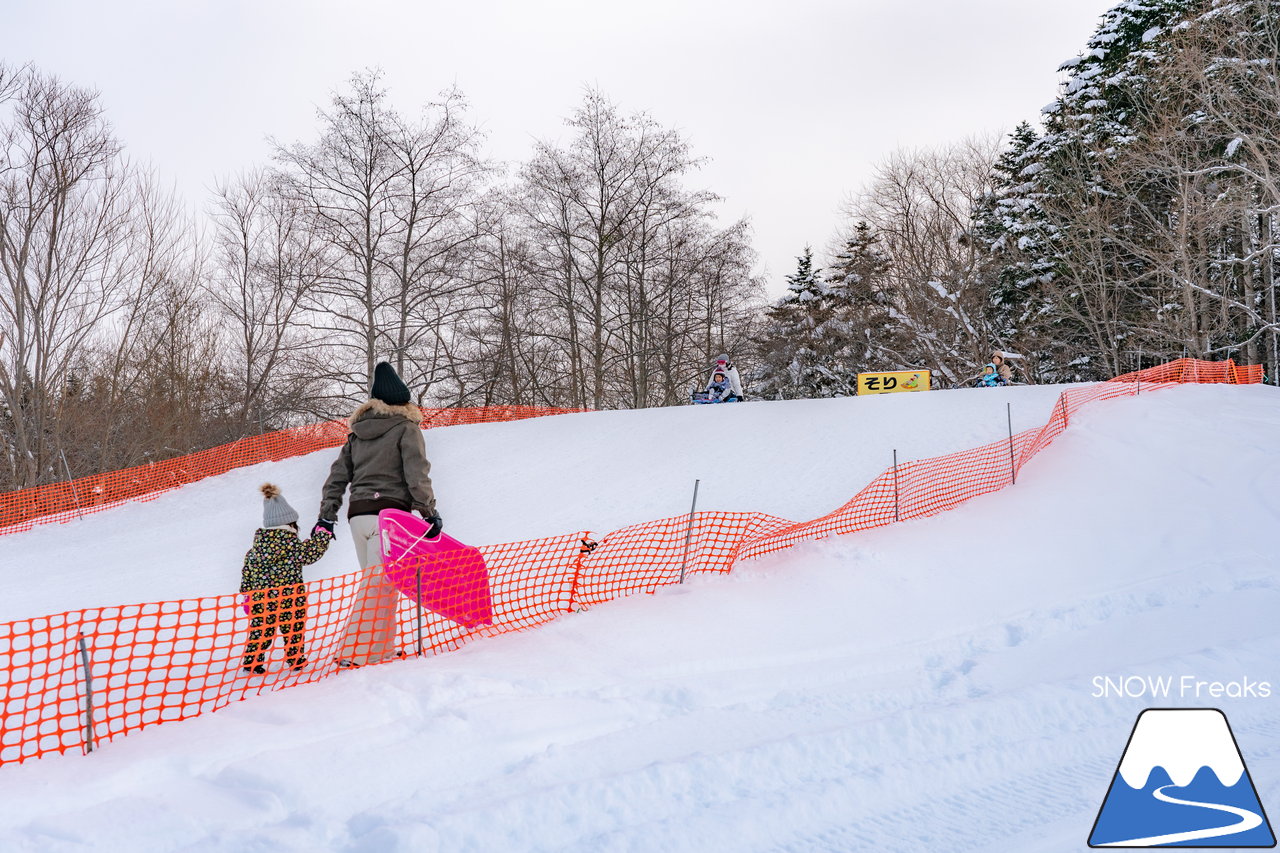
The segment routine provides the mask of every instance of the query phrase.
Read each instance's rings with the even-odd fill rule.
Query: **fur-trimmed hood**
[[[367,418],[388,418],[400,415],[415,424],[420,424],[423,419],[422,411],[412,403],[398,406],[390,405],[379,399],[369,399],[358,407],[348,419],[349,426],[354,427],[357,422]]]
[[[419,510],[425,518],[436,514],[434,491],[431,485],[423,435],[420,425],[423,419],[421,410],[410,404],[394,406],[374,397],[362,404],[353,412],[349,420],[351,433],[333,464],[323,490],[321,518],[336,519],[349,487],[352,508],[357,515],[392,506]]]

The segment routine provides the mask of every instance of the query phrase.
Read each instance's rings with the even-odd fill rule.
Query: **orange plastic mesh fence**
[[[489,572],[493,603],[492,624],[466,629],[383,587],[362,590],[362,572],[260,592],[175,601],[96,608],[0,624],[0,677],[4,698],[0,746],[0,764],[83,747],[87,743],[86,704],[91,694],[95,743],[99,745],[148,725],[190,718],[258,693],[333,675],[332,660],[355,651],[389,658],[418,651],[437,652],[457,648],[473,636],[533,627],[569,610],[585,532],[482,548]],[[87,691],[76,638],[84,636],[92,678]],[[271,668],[265,677],[243,668],[260,664]]]
[[[681,573],[729,572],[741,542],[765,535],[792,524],[778,517],[752,513],[701,512],[691,518],[688,514],[634,525],[612,533],[602,539],[598,547],[584,558],[574,601],[587,605],[599,603],[637,592],[651,592],[659,586],[680,582]]]
[[[270,461],[278,461],[340,445],[345,439],[348,429],[346,421],[331,421],[246,438],[207,450],[146,465],[8,493],[0,494],[0,535],[29,529],[33,524],[66,521],[84,514],[109,508],[123,501],[151,499],[167,491],[239,468]],[[423,409],[423,428],[509,421],[588,410],[521,406],[496,406],[475,408]]]
[[[847,503],[821,518],[799,523],[756,513],[699,512],[633,525],[592,541],[589,531],[479,548],[487,566],[490,601],[478,612],[465,592],[446,588],[426,608],[392,588],[378,568],[272,590],[188,600],[96,608],[0,623],[0,765],[104,743],[149,725],[192,717],[256,694],[334,675],[336,658],[372,664],[404,655],[450,651],[477,637],[532,627],[586,606],[676,583],[691,574],[729,571],[737,561],[766,555],[802,542],[934,515],[1011,483],[1019,469],[1063,431],[1080,408],[1094,401],[1142,393],[1181,383],[1257,383],[1261,369],[1185,359],[1098,384],[1070,388],[1061,394],[1046,424],[989,445],[940,457],[901,462],[876,478]],[[79,506],[82,512],[149,495],[238,466],[334,446],[343,438],[340,423],[260,437],[158,465],[85,480],[102,485],[100,503]],[[66,517],[65,497],[55,490],[28,490],[21,502],[4,495],[10,527]],[[425,425],[505,420],[548,413],[511,407],[503,410],[443,410]],[[419,593],[432,578],[410,566]],[[41,506],[51,513],[42,517],[31,514]]]

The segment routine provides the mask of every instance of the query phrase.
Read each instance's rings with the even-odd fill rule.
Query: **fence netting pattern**
[[[886,470],[841,507],[817,519],[798,523],[759,513],[699,512],[633,525],[602,536],[586,531],[480,548],[488,568],[492,615],[478,624],[462,625],[397,595],[389,607],[360,592],[360,571],[258,594],[249,605],[239,593],[196,599],[96,608],[0,623],[0,766],[67,750],[87,750],[144,727],[207,713],[244,698],[332,676],[344,634],[384,631],[391,636],[387,659],[453,650],[474,638],[530,628],[594,604],[680,582],[687,575],[729,571],[738,561],[767,555],[809,541],[931,516],[1013,483],[1020,468],[1055,439],[1084,405],[1185,383],[1261,383],[1262,367],[1184,359],[1121,376],[1108,382],[1065,389],[1044,425],[968,451],[901,463]],[[0,496],[0,535],[155,496],[179,486],[245,466],[338,446],[346,437],[345,423],[333,422],[260,436],[162,463]],[[523,419],[568,411],[517,407],[427,411],[423,427]],[[273,632],[261,675],[244,669],[251,630],[260,644]],[[429,568],[417,573],[430,584]]]

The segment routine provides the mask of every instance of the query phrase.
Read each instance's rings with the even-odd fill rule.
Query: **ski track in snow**
[[[491,851],[902,851],[1081,852],[1138,712],[1148,706],[1217,706],[1226,710],[1264,806],[1280,797],[1280,722],[1272,699],[1095,699],[1093,675],[1193,675],[1201,679],[1278,681],[1274,662],[1280,658],[1280,570],[1277,560],[1280,397],[1271,388],[1175,389],[1089,408],[1010,488],[934,518],[806,545],[679,587],[602,605],[529,632],[487,639],[438,657],[364,670],[240,702],[211,715],[122,737],[91,757],[68,755],[0,769],[0,849],[8,851]],[[938,431],[952,422],[946,408],[967,393],[929,397]]]

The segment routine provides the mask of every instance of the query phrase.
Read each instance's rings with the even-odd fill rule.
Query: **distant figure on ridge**
[[[999,385],[1007,385],[1012,384],[1012,371],[1007,358],[1002,352],[997,350],[992,353],[991,360],[992,365],[995,367]]]
[[[707,395],[707,402],[713,403],[728,402],[733,402],[737,400],[732,394],[731,382],[723,371],[716,370],[704,390]]]
[[[729,362],[727,355],[720,355],[717,360],[710,379],[704,389],[705,398],[704,402],[716,403],[725,402],[736,402],[744,399],[744,395],[741,381],[737,368]]]

